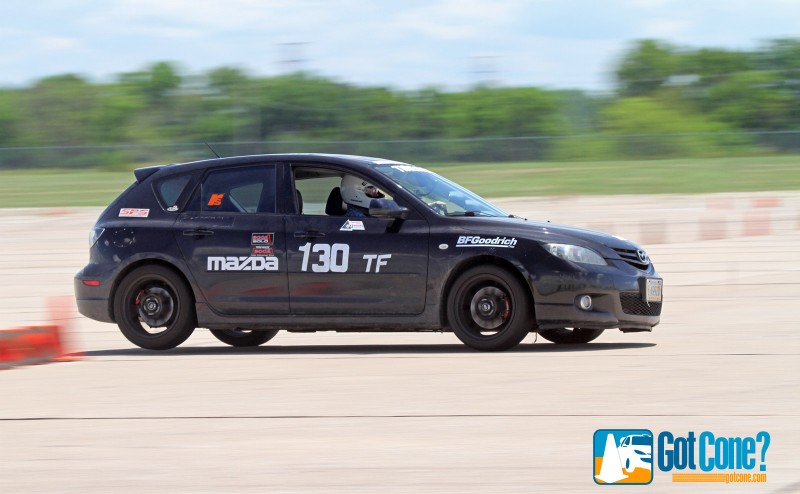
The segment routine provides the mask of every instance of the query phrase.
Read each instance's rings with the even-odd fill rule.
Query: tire
[[[497,351],[511,349],[523,340],[534,324],[532,306],[529,290],[511,272],[493,265],[472,267],[460,275],[452,286],[447,299],[447,313],[449,325],[460,340],[471,348],[484,351]]]
[[[142,348],[153,350],[165,350],[173,348],[184,342],[193,332],[196,326],[196,318],[193,295],[190,288],[183,278],[172,270],[163,266],[149,265],[134,269],[121,282],[115,293],[113,304],[116,321],[123,335],[132,343]]]
[[[548,341],[558,344],[583,344],[588,343],[594,340],[602,334],[604,330],[600,329],[570,328],[557,328],[555,329],[541,330],[537,333]]]
[[[266,330],[262,331],[238,329],[228,330],[216,330],[212,329],[211,332],[219,341],[235,347],[253,347],[258,346],[272,339],[278,332],[278,330]]]

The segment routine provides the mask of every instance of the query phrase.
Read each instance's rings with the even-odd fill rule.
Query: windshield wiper
[[[523,220],[527,221],[527,218],[522,217],[514,214],[509,214],[508,217],[509,218],[523,219]]]
[[[482,211],[470,210],[466,210],[462,212],[454,212],[447,214],[450,216],[466,216],[471,217],[478,216],[495,217],[495,215]]]

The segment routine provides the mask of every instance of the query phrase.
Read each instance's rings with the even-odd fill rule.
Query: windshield
[[[483,198],[435,173],[417,166],[405,164],[378,165],[375,169],[384,174],[425,203],[438,214],[445,216],[479,216],[508,217],[509,215],[491,204]]]

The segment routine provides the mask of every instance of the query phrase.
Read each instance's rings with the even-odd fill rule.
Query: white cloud
[[[511,25],[517,18],[516,14],[521,10],[523,4],[516,1],[496,2],[490,2],[479,0],[442,0],[416,8],[412,8],[400,13],[395,20],[396,26],[402,29],[412,30],[437,39],[451,40],[466,39],[476,39]]]
[[[308,61],[300,67],[341,81],[412,88],[430,84],[453,88],[476,83],[475,56],[492,55],[489,69],[505,84],[597,88],[608,87],[608,76],[628,42],[642,37],[658,38],[680,46],[754,47],[760,40],[784,36],[800,36],[800,0],[763,0],[757,4],[749,0],[606,0],[396,0],[38,0],[34,2],[13,2],[0,21],[0,38],[7,49],[0,55],[0,84],[17,83],[65,71],[104,76],[136,69],[158,60],[173,60],[195,72],[224,65],[243,66],[256,75],[270,75],[286,69],[279,61],[286,58],[285,42],[307,42],[297,53]],[[42,64],[42,59],[55,53],[59,55]]]
[[[80,46],[81,44],[80,40],[72,37],[58,36],[45,36],[37,39],[37,45],[46,50],[68,50]]]
[[[688,34],[694,26],[693,22],[683,19],[658,19],[654,20],[648,20],[644,22],[638,30],[637,37],[651,38],[670,39],[681,38]]]
[[[647,10],[651,10],[657,8],[661,8],[670,6],[674,6],[677,2],[674,0],[624,0],[620,3],[623,5],[638,9]]]

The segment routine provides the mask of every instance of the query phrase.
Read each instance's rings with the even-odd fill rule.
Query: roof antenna
[[[204,141],[204,143],[212,152],[217,158],[221,158],[221,157],[213,148],[209,143]]]

